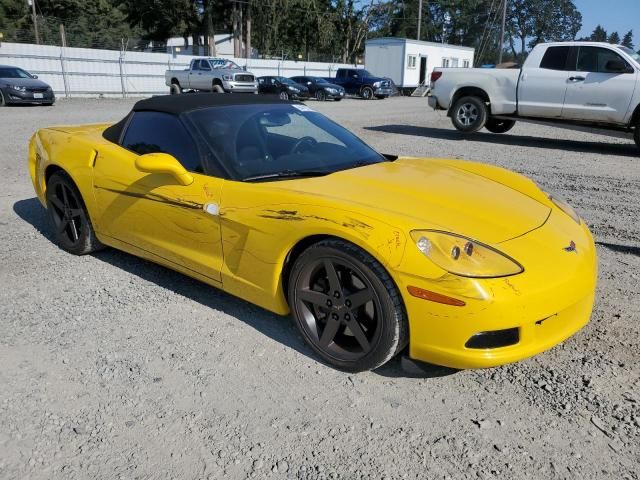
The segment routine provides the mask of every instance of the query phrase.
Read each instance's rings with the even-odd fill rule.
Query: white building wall
[[[168,88],[165,84],[165,70],[170,69],[183,69],[188,67],[193,56],[181,55],[175,56],[165,53],[123,52],[108,50],[73,48],[27,44],[0,43],[0,63],[19,67],[39,76],[42,80],[51,85],[57,96],[91,96],[95,95],[116,96],[143,96],[168,93]],[[305,75],[328,77],[334,76],[338,68],[354,68],[354,65],[326,63],[231,58],[238,64],[257,76],[270,75],[294,76]]]
[[[391,78],[400,87],[417,87],[420,82],[420,58],[427,58],[426,73],[426,79],[428,80],[434,68],[443,67],[443,61],[448,62],[450,67],[457,63],[458,67],[462,68],[467,61],[469,67],[473,67],[474,53],[472,48],[426,42],[419,42],[414,40],[398,38],[391,38],[387,39],[374,39],[367,42],[365,48],[365,65],[368,70],[375,75]],[[415,57],[415,65],[411,57]]]

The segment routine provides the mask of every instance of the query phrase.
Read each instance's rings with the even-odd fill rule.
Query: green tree
[[[598,24],[594,30],[589,38],[591,41],[600,42],[607,42],[608,36],[607,32],[602,26]]]
[[[572,0],[511,0],[508,5],[508,14],[507,29],[510,46],[514,57],[523,58],[527,50],[527,46],[531,48],[540,42],[551,41],[562,41],[573,40],[582,26],[582,17]],[[519,43],[520,51],[516,50],[516,43]]]
[[[634,44],[633,43],[633,31],[631,30],[625,34],[622,40],[621,44],[626,47],[633,49]]]
[[[610,34],[608,39],[608,43],[616,45],[620,44],[621,40],[619,35],[618,32],[614,32]]]

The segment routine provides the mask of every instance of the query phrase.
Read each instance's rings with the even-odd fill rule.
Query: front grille
[[[390,82],[388,81],[383,81],[381,84],[382,87],[385,88],[389,88],[390,86]]]
[[[504,347],[516,344],[519,342],[519,328],[512,328],[510,329],[482,332],[473,335],[466,343],[464,347],[472,349],[490,349]]]
[[[48,91],[48,88],[46,87],[27,87],[27,91],[34,93],[44,93]]]
[[[235,75],[235,80],[241,82],[254,82],[254,77],[253,75],[239,74],[237,75]]]

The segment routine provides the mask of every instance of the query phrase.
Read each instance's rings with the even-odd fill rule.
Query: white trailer
[[[433,69],[438,67],[453,68],[468,68],[473,67],[475,49],[471,47],[459,46],[394,37],[384,37],[367,40],[365,46],[365,64],[368,71],[377,76],[391,78],[398,87],[404,90],[411,90],[422,86],[425,91]]]

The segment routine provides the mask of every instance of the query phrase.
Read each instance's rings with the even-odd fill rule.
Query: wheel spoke
[[[57,229],[58,233],[60,233],[64,232],[67,226],[68,226],[69,220],[66,216],[62,216],[59,221],[57,225]]]
[[[370,345],[368,340],[360,324],[355,319],[347,325],[349,329],[356,339],[362,348],[365,353],[370,350]]]
[[[345,300],[345,302],[349,302],[348,304],[350,309],[356,309],[360,307],[373,300],[371,292],[367,289],[363,289],[349,296]]]
[[[53,194],[50,198],[51,203],[59,210],[62,211],[64,211],[64,204],[54,195]]]
[[[76,209],[71,209],[70,208],[71,218],[76,218],[81,216],[82,214],[82,209],[78,209],[80,208]]]
[[[298,294],[300,299],[305,302],[311,303],[311,304],[324,307],[327,306],[327,301],[331,299],[329,296],[323,293],[312,290],[302,290],[298,292]]]
[[[63,202],[65,207],[68,206],[69,206],[69,202],[68,198],[67,191],[66,187],[63,185],[61,185],[61,188],[63,196]]]
[[[331,260],[325,259],[324,262],[325,269],[331,291],[334,292],[341,292],[342,290],[335,266]]]
[[[335,337],[337,332],[340,325],[340,321],[332,318],[329,316],[326,323],[319,341],[320,346],[325,347],[325,348],[332,342]]]

